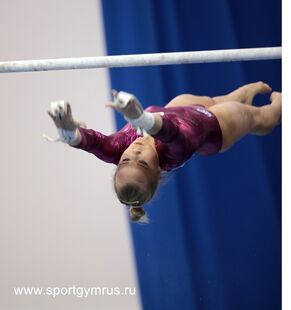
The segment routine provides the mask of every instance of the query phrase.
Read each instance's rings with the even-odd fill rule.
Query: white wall
[[[60,143],[50,144],[41,137],[43,132],[55,137],[56,131],[52,122],[46,113],[50,100],[65,99],[70,101],[76,119],[85,121],[89,127],[110,134],[114,129],[112,112],[104,108],[104,102],[109,99],[109,79],[107,70],[78,70],[70,71],[30,73],[0,74],[0,211],[0,309],[140,309],[139,300],[132,247],[126,212],[116,199],[111,184],[114,166],[103,163],[92,155],[79,150],[73,149]],[[105,54],[102,27],[101,4],[96,0],[11,0],[0,2],[1,21],[0,34],[0,61],[8,60],[92,56]],[[137,296],[93,296],[86,298],[79,298],[72,296],[60,296],[54,299],[48,296],[15,296],[13,287],[23,286],[46,287],[52,286],[69,287],[74,285],[87,288],[92,286],[115,287],[137,287]]]

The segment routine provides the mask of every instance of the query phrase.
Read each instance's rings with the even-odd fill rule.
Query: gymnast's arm
[[[154,126],[147,132],[151,135],[155,135],[159,133],[163,126],[163,119],[161,115],[157,113],[154,113]]]
[[[164,113],[162,117],[160,113],[153,113],[154,117],[154,123],[153,127],[149,130],[147,132],[156,139],[161,141],[164,143],[170,144],[174,143],[176,148],[178,140],[184,144],[188,144],[189,143],[188,139],[185,138],[184,134],[185,133],[179,129],[178,123],[173,115],[165,114]]]
[[[162,129],[163,125],[163,119],[160,114],[156,113],[154,115],[155,120],[154,125],[150,131],[149,129],[148,133],[151,135],[155,135],[158,134],[161,129]],[[77,128],[76,133],[76,139],[73,141],[69,141],[68,144],[73,147],[75,147],[81,144],[82,140],[82,136],[80,132],[79,128]]]
[[[123,151],[124,151],[125,139],[124,140],[125,134],[122,132],[118,132],[111,135],[105,135],[100,132],[96,131],[92,129],[82,128],[78,128],[77,139],[73,142],[67,143],[71,146],[75,148],[81,149],[94,155],[101,160],[108,163],[112,163],[117,164]]]
[[[163,125],[163,120],[160,114],[156,113],[152,113],[144,111],[142,106],[137,98],[132,94],[121,91],[119,92],[113,90],[112,93],[113,97],[113,101],[106,104],[107,107],[110,107],[122,114],[125,118],[133,127],[145,129],[149,134],[153,135],[159,132]]]
[[[91,153],[103,161],[110,163],[117,163],[120,156],[121,149],[123,145],[122,143],[123,139],[122,134],[118,134],[118,133],[108,136],[92,129],[86,129],[83,123],[74,120],[72,114],[70,104],[63,101],[56,102],[52,102],[48,113],[53,120],[57,128],[61,140],[74,148],[78,148]],[[118,137],[119,143],[115,143]]]
[[[149,134],[160,140],[165,143],[173,143],[179,135],[184,140],[182,131],[180,133],[179,127],[173,118],[165,114],[162,116],[158,113],[152,113],[144,110],[138,99],[132,94],[121,91],[119,92],[113,90],[113,102],[108,103],[107,106],[112,108],[121,113],[128,122],[134,127],[138,130],[143,129]]]

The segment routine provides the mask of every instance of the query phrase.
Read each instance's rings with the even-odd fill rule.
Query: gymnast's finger
[[[65,118],[66,114],[66,110],[65,103],[62,102],[62,103],[58,105],[57,111],[57,115],[61,121],[62,120]]]
[[[107,107],[111,108],[116,111],[122,114],[123,114],[123,110],[118,107],[118,105],[112,102],[109,102],[105,104],[105,107]]]
[[[60,122],[59,121],[55,116],[49,109],[47,112],[48,114],[54,122],[57,127],[60,127]]]
[[[65,105],[66,116],[68,117],[72,117],[72,113],[71,106],[69,102],[66,102]]]
[[[49,110],[47,112],[50,117],[54,120],[55,117],[54,117],[53,113]]]
[[[55,113],[54,113],[50,110],[47,111],[47,112],[50,117],[51,117],[54,122],[58,121],[56,116]]]
[[[116,106],[113,102],[107,102],[106,104],[105,102],[105,107],[108,108],[108,107],[118,111],[117,107]]]

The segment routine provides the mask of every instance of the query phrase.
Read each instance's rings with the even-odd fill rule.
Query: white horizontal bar
[[[130,55],[108,56],[94,57],[72,58],[49,59],[35,60],[12,61],[0,62],[0,73],[17,72],[45,71],[56,70],[81,69],[102,68],[141,66],[168,65],[179,64],[205,63],[218,62],[246,61],[255,60],[260,60],[281,59],[281,47],[268,47],[266,48],[238,49],[217,50],[186,52],[161,53],[149,54],[136,54]]]

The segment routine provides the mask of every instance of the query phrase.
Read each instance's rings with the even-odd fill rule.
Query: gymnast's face
[[[116,175],[116,187],[122,186],[125,182],[126,184],[129,180],[143,185],[147,185],[148,181],[155,175],[159,172],[159,161],[157,153],[154,144],[154,140],[142,137],[137,139],[125,150],[120,159],[117,170]]]

